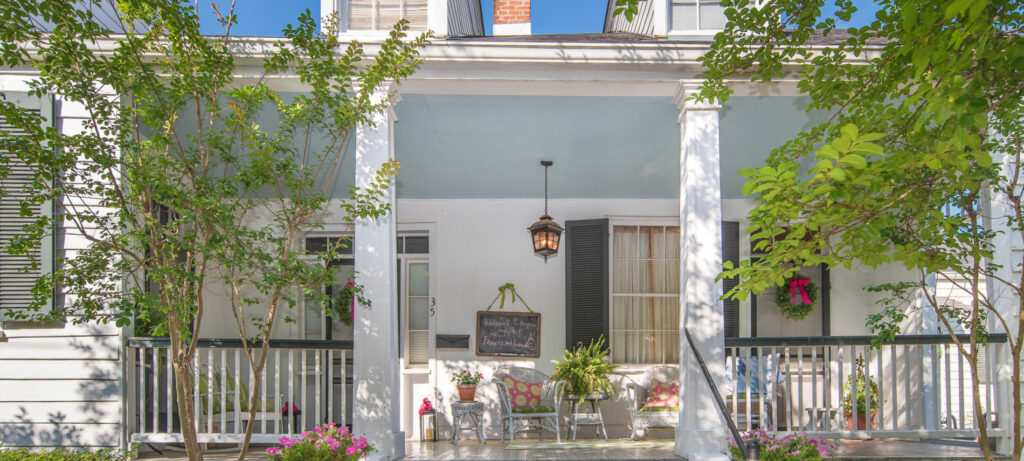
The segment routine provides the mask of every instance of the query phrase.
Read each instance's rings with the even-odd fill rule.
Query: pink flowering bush
[[[818,439],[812,438],[804,434],[792,434],[779,438],[760,429],[755,429],[741,435],[742,439],[739,445],[732,438],[728,438],[730,453],[734,459],[741,459],[741,449],[745,453],[746,441],[756,439],[760,444],[760,460],[765,461],[811,461],[835,459],[834,455],[836,447],[833,443],[824,438]]]
[[[265,451],[271,461],[355,461],[366,457],[366,454],[376,450],[368,444],[365,437],[355,437],[349,433],[347,427],[330,423],[300,434],[296,439],[284,436],[279,439],[279,446],[270,447]]]

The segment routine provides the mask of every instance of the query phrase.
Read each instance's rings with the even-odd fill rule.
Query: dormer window
[[[389,30],[402,18],[409,20],[411,30],[427,30],[427,0],[348,0],[348,30],[369,31],[384,31]]]
[[[698,35],[712,34],[723,29],[726,23],[725,9],[721,4],[720,0],[671,0],[671,28],[673,33],[693,34]]]

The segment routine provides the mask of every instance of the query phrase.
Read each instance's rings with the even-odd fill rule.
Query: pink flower
[[[330,450],[333,451],[337,451],[340,446],[340,442],[339,442],[335,439],[332,437],[328,436],[324,439],[328,445]]]
[[[299,439],[291,439],[287,436],[283,436],[279,439],[279,443],[285,448],[290,448],[296,443],[302,441]]]
[[[350,446],[346,448],[345,454],[350,456],[356,454],[358,450],[354,445],[350,445]]]
[[[361,450],[367,447],[367,439],[364,437],[359,437],[353,440],[353,446],[357,447],[357,449]]]
[[[269,455],[281,455],[281,451],[275,447],[271,447],[266,449],[266,453]]]

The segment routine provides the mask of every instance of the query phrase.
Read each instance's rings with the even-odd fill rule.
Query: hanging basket
[[[818,287],[806,277],[800,274],[796,274],[786,279],[782,286],[777,287],[774,299],[775,303],[786,317],[792,320],[802,320],[812,313],[820,295]]]

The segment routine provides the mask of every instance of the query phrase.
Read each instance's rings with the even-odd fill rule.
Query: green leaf
[[[856,154],[851,153],[844,156],[840,159],[839,164],[851,166],[858,169],[862,169],[866,167],[867,163],[865,159],[861,156]]]

